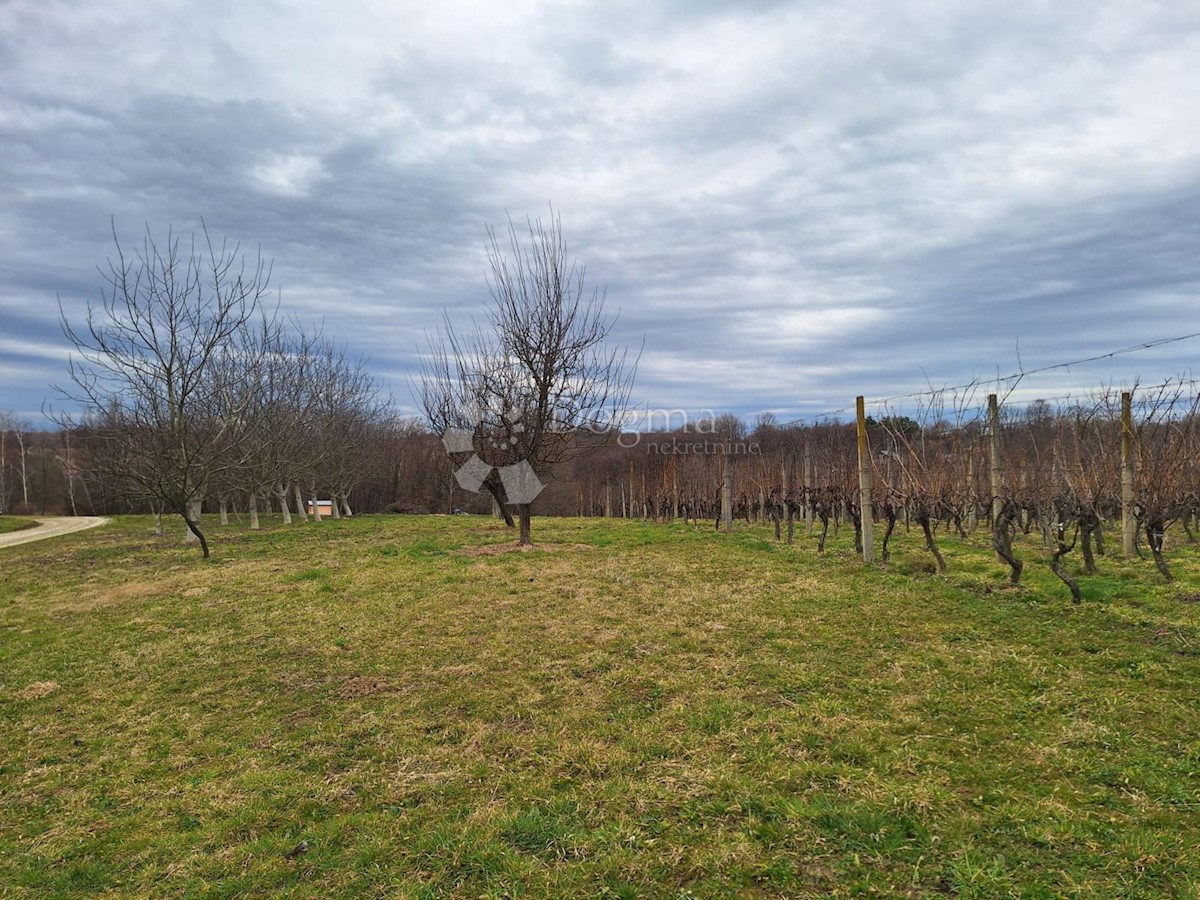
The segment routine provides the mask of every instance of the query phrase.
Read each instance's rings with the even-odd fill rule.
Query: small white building
[[[326,499],[318,499],[316,502],[316,508],[323,517],[333,515],[333,501]],[[309,515],[314,515],[313,500],[306,500],[306,510]]]

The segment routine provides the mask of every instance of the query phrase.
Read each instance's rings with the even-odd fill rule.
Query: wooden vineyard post
[[[794,542],[795,514],[794,506],[795,470],[796,459],[794,450],[790,450],[787,456],[785,465],[784,492],[786,507],[787,530],[786,537],[786,543],[791,546]]]
[[[860,515],[863,560],[867,563],[874,562],[871,462],[866,430],[864,397],[860,396],[856,399],[857,434],[859,466]]]
[[[671,516],[673,521],[679,517],[680,511],[677,470],[676,463],[673,455],[670,460],[671,466]]]
[[[813,529],[813,518],[811,502],[813,481],[813,467],[810,449],[807,442],[804,447],[803,465],[804,511],[804,518],[806,534],[811,536]]]
[[[731,534],[733,529],[732,500],[732,469],[729,457],[726,452],[722,457],[723,481],[721,499],[721,508],[723,529],[727,534]]]
[[[634,463],[632,459],[629,462],[629,507],[628,518],[641,518],[636,513],[634,492],[635,478]]]
[[[996,394],[988,394],[988,415],[990,438],[990,484],[991,500],[989,506],[989,515],[994,528],[1000,514],[1003,473],[1000,439],[1000,423],[998,403]]]
[[[967,489],[966,494],[968,506],[967,512],[968,526],[968,532],[974,533],[977,523],[977,503],[975,469],[975,453],[974,442],[970,443],[968,451],[967,472]]]
[[[1135,556],[1136,532],[1136,523],[1133,511],[1134,487],[1132,400],[1131,392],[1123,392],[1121,396],[1121,489],[1122,511],[1122,550],[1124,558],[1131,559]]]

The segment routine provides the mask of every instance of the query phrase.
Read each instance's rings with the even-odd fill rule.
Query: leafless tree
[[[319,449],[318,478],[330,492],[333,517],[352,516],[350,501],[353,490],[370,466],[378,430],[386,427],[390,415],[387,403],[381,399],[374,380],[367,370],[365,360],[349,356],[345,348],[326,341],[322,350],[314,420],[321,434],[316,444]]]
[[[584,267],[568,255],[558,216],[552,212],[549,221],[531,220],[522,236],[510,219],[503,239],[489,229],[488,327],[458,334],[447,320],[445,333],[432,341],[422,380],[422,401],[431,425],[447,436],[449,426],[460,441],[448,440],[447,450],[463,457],[477,489],[497,470],[508,502],[517,506],[521,545],[531,544],[532,502],[544,481],[552,479],[556,467],[604,445],[604,437],[616,434],[624,418],[637,363],[624,348],[607,345],[615,320],[605,312],[605,292],[586,287]]]
[[[11,413],[0,411],[0,514],[8,512],[7,506],[8,502],[8,471],[7,452],[8,434],[11,429],[13,418]]]
[[[90,419],[105,447],[90,457],[92,465],[106,465],[134,493],[157,508],[180,515],[208,558],[210,548],[200,528],[200,505],[210,484],[243,465],[251,443],[250,393],[242,388],[246,373],[257,372],[267,350],[253,338],[255,320],[265,318],[268,330],[275,314],[266,305],[271,266],[259,256],[248,263],[237,245],[214,242],[206,231],[186,244],[171,232],[161,245],[147,232],[139,249],[128,256],[113,231],[117,255],[108,262],[100,306],[89,305],[84,326],[73,326],[60,311],[62,328],[75,349],[69,368],[70,384],[58,391]],[[60,420],[71,428],[69,414]]]
[[[508,410],[507,400],[498,400],[497,396],[503,385],[500,379],[491,377],[490,370],[500,364],[481,332],[457,335],[447,321],[444,333],[430,339],[428,352],[424,362],[419,394],[426,419],[434,432],[440,436],[451,458],[459,467],[459,477],[468,489],[484,488],[491,495],[507,526],[516,527],[497,467],[516,464],[509,437],[513,423],[492,411],[495,406],[503,413]],[[476,445],[482,449],[490,465],[473,465]]]
[[[29,443],[29,426],[22,420],[10,413],[0,411],[0,512],[7,500],[7,474],[10,467],[19,482],[21,493],[20,512],[28,513],[30,509],[29,492],[29,477],[28,458],[30,450]],[[10,434],[16,443],[16,461],[13,465],[6,462],[7,448],[7,439]]]

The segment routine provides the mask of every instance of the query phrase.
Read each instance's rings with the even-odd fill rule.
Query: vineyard
[[[1200,449],[1196,422],[1200,398],[1191,379],[1180,378],[1130,391],[1102,388],[1081,398],[1009,404],[999,393],[982,394],[974,387],[912,395],[906,408],[887,400],[870,405],[860,400],[854,423],[833,417],[785,426],[764,415],[750,431],[735,417],[716,417],[675,432],[636,436],[631,446],[608,449],[578,478],[579,514],[712,524],[729,530],[735,521],[771,523],[777,540],[794,543],[798,528],[823,552],[829,533],[852,527],[857,551],[868,561],[887,561],[897,537],[916,533],[939,571],[947,571],[938,537],[983,534],[1009,569],[1012,583],[1018,583],[1028,562],[1013,551],[1014,534],[1039,537],[1049,564],[1076,603],[1082,596],[1070,563],[1077,558],[1082,576],[1096,573],[1096,557],[1115,552],[1152,561],[1163,578],[1172,580],[1169,539],[1192,541],[1200,510]]]

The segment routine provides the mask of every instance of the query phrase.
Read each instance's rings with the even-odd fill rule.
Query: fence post
[[[723,480],[722,491],[722,521],[724,533],[731,534],[733,529],[732,494],[732,469],[728,454],[724,453],[722,457]]]
[[[1122,508],[1122,549],[1125,559],[1132,559],[1136,552],[1136,522],[1133,511],[1134,495],[1133,431],[1132,418],[1132,392],[1123,392],[1121,396],[1121,486]]]
[[[863,561],[871,564],[874,560],[871,462],[866,430],[864,397],[860,396],[856,400],[857,434],[859,465],[860,515]]]
[[[977,503],[975,469],[975,445],[972,441],[968,448],[967,481],[967,498],[968,508],[967,523],[969,532],[973,534],[977,525]]]
[[[804,519],[806,534],[811,536],[813,531],[812,494],[813,482],[813,465],[809,445],[805,442],[803,459]]]
[[[795,515],[794,504],[795,478],[795,467],[796,461],[794,449],[788,451],[785,464],[784,487],[784,496],[786,507],[787,532],[786,541],[788,545],[792,545],[794,541]]]
[[[990,438],[990,486],[991,498],[989,506],[989,515],[993,529],[1000,515],[1003,472],[1000,438],[1000,423],[998,402],[996,394],[988,394],[988,415]]]

